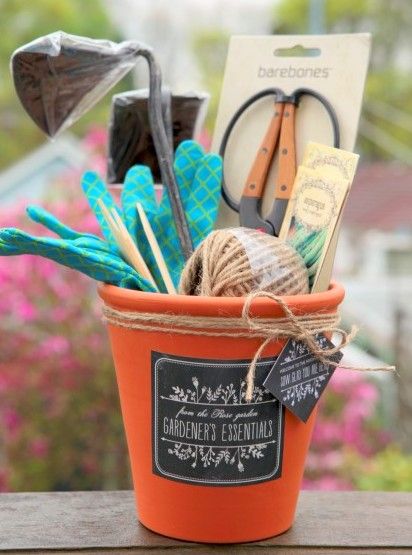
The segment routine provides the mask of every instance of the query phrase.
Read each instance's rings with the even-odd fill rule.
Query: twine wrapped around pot
[[[257,230],[242,227],[216,230],[208,235],[188,260],[182,274],[179,287],[179,293],[188,295],[207,296],[240,297],[245,296],[254,291],[265,291],[278,295],[289,295],[304,294],[309,292],[309,283],[307,270],[304,261],[294,248],[275,237]]]
[[[282,297],[266,292],[257,291],[249,294],[246,298],[241,317],[211,317],[164,313],[148,313],[119,310],[106,305],[103,306],[104,321],[112,325],[129,329],[188,335],[194,335],[210,337],[228,337],[233,338],[246,337],[251,338],[256,337],[262,339],[262,343],[255,353],[248,370],[246,378],[247,387],[245,400],[250,401],[253,393],[256,364],[268,344],[279,339],[288,339],[292,338],[305,343],[313,354],[321,361],[338,367],[337,363],[331,362],[328,358],[349,344],[356,336],[357,328],[353,325],[349,333],[339,327],[340,319],[339,314],[322,312],[300,315],[294,314]],[[285,316],[281,318],[253,318],[250,314],[252,302],[259,297],[269,298],[281,306]],[[321,349],[313,337],[319,333],[324,333],[341,337],[339,342],[333,349]],[[395,371],[395,366],[371,367],[355,367],[339,364],[341,368],[364,371]]]

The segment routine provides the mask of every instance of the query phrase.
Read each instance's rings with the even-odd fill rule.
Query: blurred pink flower
[[[17,309],[17,313],[19,317],[28,322],[32,321],[33,320],[37,317],[38,312],[34,305],[30,302],[23,300],[19,305]]]
[[[42,459],[46,458],[49,452],[49,441],[44,437],[38,437],[30,441],[28,448],[30,454],[34,457],[38,459]]]
[[[326,390],[320,401],[318,416],[307,461],[305,477],[305,487],[313,489],[347,489],[351,487],[352,477],[345,474],[345,463],[347,454],[354,453],[359,457],[366,460],[386,445],[389,439],[388,434],[383,434],[375,420],[377,407],[379,400],[379,392],[377,386],[360,373],[349,371],[342,369],[337,369],[332,377]]]
[[[333,475],[327,475],[315,480],[310,480],[304,479],[302,483],[302,489],[307,490],[314,490],[337,491],[352,490],[353,486],[349,482],[342,479],[338,478]]]
[[[94,126],[90,128],[87,135],[84,141],[87,148],[95,150],[96,149],[105,149],[107,145],[107,132],[105,128],[101,127]]]
[[[63,355],[70,350],[70,344],[67,338],[63,336],[55,336],[51,335],[44,339],[41,344],[40,353],[44,354],[44,356],[56,355]]]
[[[320,444],[326,444],[340,441],[340,436],[341,430],[340,426],[338,422],[325,421],[318,425],[316,425],[313,434],[313,441]]]
[[[109,444],[121,455],[117,460],[117,485],[121,488],[129,487],[125,442],[121,433],[121,419],[109,346],[101,319],[101,312],[95,291],[97,285],[87,277],[42,258],[33,256],[0,257],[0,331],[2,339],[0,365],[0,429],[1,459],[8,464],[0,469],[0,490],[26,491],[32,489],[34,474],[44,489],[102,489],[105,484],[105,458]],[[68,171],[54,184],[51,198],[36,203],[53,213],[63,222],[79,231],[99,234],[99,226],[80,189],[80,174],[76,171]],[[53,235],[40,225],[30,221],[25,215],[25,203],[14,207],[0,208],[0,227],[18,227],[36,235]],[[103,172],[107,161],[97,149],[103,149],[105,133],[96,130],[85,146],[89,154],[89,163]],[[58,462],[48,460],[52,451]],[[87,414],[92,409],[95,418],[88,418]]]
[[[198,137],[198,141],[204,148],[207,152],[210,149],[212,138],[210,134],[206,128],[203,128],[200,133]]]
[[[20,430],[22,423],[22,419],[15,409],[8,407],[3,410],[2,419],[6,430],[10,435],[14,435]]]

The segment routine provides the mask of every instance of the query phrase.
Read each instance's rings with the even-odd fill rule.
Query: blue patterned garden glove
[[[74,239],[85,238],[87,237],[96,241],[96,242],[100,242],[108,248],[108,245],[99,237],[93,234],[87,233],[82,233],[74,230],[60,221],[52,214],[42,207],[35,205],[29,205],[26,209],[26,213],[31,220],[42,225],[49,230],[55,233],[63,239]]]
[[[58,239],[47,237],[36,237],[14,228],[0,229],[0,255],[7,256],[22,254],[39,255],[81,272],[97,280],[127,288],[145,291],[154,291],[153,287],[125,262],[117,256],[98,238],[91,236],[81,236],[74,239]]]
[[[175,286],[177,287],[184,262],[175,226],[167,189],[164,190],[160,204],[156,200],[155,189],[150,169],[144,166],[133,166],[127,173],[121,195],[121,209],[115,203],[104,182],[97,173],[89,171],[85,173],[82,179],[82,187],[92,209],[98,220],[104,236],[113,250],[117,249],[115,240],[101,212],[98,202],[100,198],[109,210],[116,209],[123,220],[129,232],[134,239],[161,291],[166,292],[161,276],[137,214],[136,203],[141,202],[155,234]],[[183,206],[186,214],[194,246],[195,247],[204,239],[213,228],[219,205],[221,188],[222,166],[221,158],[215,154],[205,154],[203,148],[194,141],[183,141],[177,149],[175,157],[174,168]]]
[[[140,201],[146,213],[155,234],[175,286],[178,286],[184,262],[170,204],[168,192],[165,187],[159,206],[156,200],[154,184],[150,170],[144,166],[134,166],[128,172],[125,179],[122,195],[123,216],[127,227],[132,236],[136,237],[141,251],[149,267],[156,279],[158,272],[149,247],[145,239],[142,227],[136,213],[136,203]],[[176,150],[174,165],[175,174],[183,206],[189,226],[194,248],[212,231],[217,215],[221,192],[222,164],[220,156],[213,154],[205,154],[203,148],[197,143],[191,140],[182,142]]]

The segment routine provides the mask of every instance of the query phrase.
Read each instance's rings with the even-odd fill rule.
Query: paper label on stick
[[[352,185],[360,155],[342,150],[311,142],[306,147],[302,165],[306,167],[318,170],[326,177],[334,179],[349,179],[349,190]],[[333,268],[343,210],[343,206],[328,246],[325,252],[321,266],[312,287],[312,292],[319,292],[327,290],[329,286]]]
[[[278,87],[288,94],[300,87],[309,88],[324,96],[335,110],[340,130],[340,147],[348,151],[354,148],[369,57],[371,38],[370,34],[360,34],[247,36],[233,36],[230,41],[218,113],[213,137],[212,150],[218,152],[224,132],[232,116],[241,105],[255,93],[271,87]],[[232,195],[237,201],[240,197],[249,171],[274,112],[274,97],[265,97],[247,110],[236,125],[228,144],[224,166],[225,180]],[[302,164],[304,150],[308,142],[313,141],[331,146],[333,142],[330,122],[323,107],[313,98],[303,97],[296,112],[295,136],[297,165]],[[269,173],[263,201],[263,215],[268,213],[273,203],[274,189],[278,174],[277,155]],[[217,227],[227,227],[239,225],[239,216],[222,201]]]
[[[262,385],[275,359],[262,359],[257,364],[255,385],[252,402],[248,403],[245,399],[246,386],[245,379],[250,361],[240,360],[211,360],[187,358],[152,352],[152,424],[153,472],[164,478],[198,485],[217,486],[243,486],[280,478],[283,447],[284,408]]]
[[[349,180],[324,178],[318,171],[300,166],[297,173],[294,185],[293,195],[288,205],[280,236],[293,246],[301,255],[304,260],[309,273],[310,287],[315,283],[324,260],[342,210],[349,188]]]
[[[291,339],[287,343],[274,364],[268,376],[264,382],[264,386],[289,410],[295,414],[300,420],[306,422],[312,412],[329,381],[335,369],[335,365],[325,363],[312,354],[305,343]],[[319,347],[323,349],[329,349],[335,346],[322,334],[318,334],[315,339]],[[342,353],[338,352],[327,358],[330,362],[337,363],[342,359]]]
[[[305,150],[303,159],[302,166],[316,170],[321,173],[323,177],[328,177],[332,179],[341,179],[348,180],[351,184],[353,180],[359,158],[357,154],[318,143],[309,142]]]

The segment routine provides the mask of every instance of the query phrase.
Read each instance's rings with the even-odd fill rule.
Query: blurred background
[[[80,230],[97,232],[97,226],[80,193],[79,178],[85,167],[104,173],[110,94],[55,142],[48,142],[27,116],[16,98],[9,72],[9,56],[19,46],[35,38],[60,29],[74,34],[117,40],[137,38],[154,46],[164,71],[165,80],[175,92],[205,88],[212,96],[202,142],[209,144],[215,118],[229,37],[234,34],[373,32],[373,47],[357,147],[362,159],[345,214],[334,276],[343,282],[348,294],[342,311],[345,323],[356,322],[362,328],[357,340],[346,352],[347,363],[370,366],[396,362],[399,376],[337,370],[322,400],[304,480],[305,489],[412,490],[412,348],[409,335],[412,331],[412,123],[412,3],[408,0],[208,0],[87,0],[1,0],[0,25],[0,227],[11,226],[39,232],[24,216],[24,206],[33,201],[52,210],[60,219]],[[93,283],[85,277],[42,259],[26,256],[0,260],[0,491],[31,491],[130,488],[131,482],[112,362]],[[117,92],[148,85],[138,68],[136,74],[126,78],[117,86]]]

